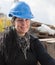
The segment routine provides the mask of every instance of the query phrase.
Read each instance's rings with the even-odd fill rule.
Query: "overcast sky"
[[[32,12],[34,15],[34,19],[33,20],[37,21],[48,24],[52,24],[55,25],[55,0],[21,0],[19,1],[24,1],[30,5]],[[0,12],[5,12],[3,13],[7,14],[10,8],[13,3],[13,0],[0,0]]]

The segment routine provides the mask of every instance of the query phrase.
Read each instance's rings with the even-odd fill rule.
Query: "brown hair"
[[[14,22],[17,17],[12,17],[11,22],[13,26],[15,26],[14,23]]]
[[[12,17],[11,22],[13,23],[17,17]]]

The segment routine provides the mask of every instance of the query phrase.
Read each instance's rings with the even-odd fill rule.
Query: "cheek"
[[[20,26],[20,23],[16,22],[15,21],[15,26],[18,27]]]
[[[30,22],[28,22],[27,25],[27,27],[30,27]]]
[[[20,25],[16,22],[15,23],[15,28],[17,29]]]

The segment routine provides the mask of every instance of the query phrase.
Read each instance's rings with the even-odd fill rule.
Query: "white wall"
[[[13,2],[13,0],[0,0],[0,14],[1,12],[7,14]]]
[[[35,17],[34,20],[37,21],[49,24],[51,24],[55,25],[55,0],[21,0],[19,1],[24,1],[28,3],[30,6]]]

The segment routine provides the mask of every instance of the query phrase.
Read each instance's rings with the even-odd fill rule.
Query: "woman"
[[[8,27],[10,28],[6,30],[3,37],[2,42],[0,45],[0,65],[37,65],[37,61],[39,61],[41,65],[55,65],[55,61],[46,51],[39,40],[31,35],[32,34],[28,33],[30,26],[30,19],[34,18],[33,17],[33,16],[29,7],[25,2],[18,2],[14,4],[11,9],[9,13],[9,16],[12,17],[11,23],[12,21],[13,25],[14,26]]]

